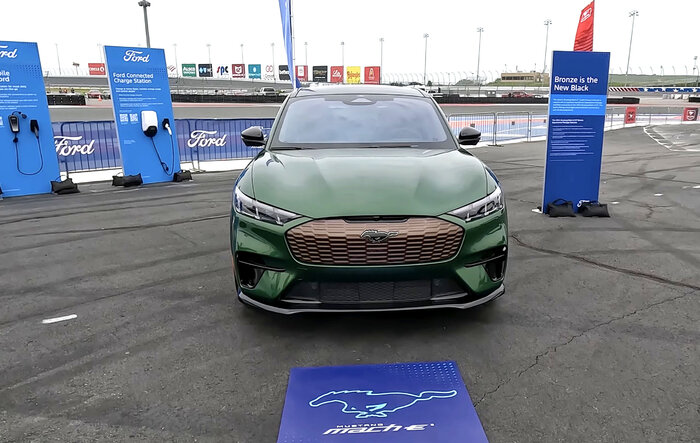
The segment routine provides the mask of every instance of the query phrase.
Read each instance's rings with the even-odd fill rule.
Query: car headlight
[[[491,214],[504,208],[504,200],[502,191],[499,185],[491,194],[486,197],[454,210],[448,213],[448,214],[456,216],[468,222],[472,220],[483,218]]]
[[[278,225],[282,225],[289,221],[300,217],[300,215],[260,202],[246,195],[236,187],[234,190],[233,205],[236,212],[243,214],[264,222],[273,223]]]

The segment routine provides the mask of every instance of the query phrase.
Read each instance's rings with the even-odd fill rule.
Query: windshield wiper
[[[275,146],[277,147],[273,147],[269,148],[273,151],[282,150],[297,150],[308,149],[312,149],[314,148],[295,146]]]
[[[373,148],[417,148],[420,146],[416,145],[412,145],[406,144],[408,145],[392,144],[387,144],[383,145],[374,145],[364,146],[362,147]]]

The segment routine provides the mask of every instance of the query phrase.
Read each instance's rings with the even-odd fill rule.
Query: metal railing
[[[448,116],[449,125],[454,134],[458,135],[460,130],[468,125],[482,132],[481,145],[498,145],[504,143],[540,140],[546,138],[548,114],[543,112],[514,112],[506,113],[492,112],[494,113],[484,112],[480,113],[466,113],[452,114]],[[682,115],[677,108],[667,108],[666,112],[656,113],[637,113],[635,123],[626,123],[627,107],[608,107],[605,118],[605,130],[618,129],[626,127],[671,124],[682,124]]]

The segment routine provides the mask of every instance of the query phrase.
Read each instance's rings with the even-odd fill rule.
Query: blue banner
[[[283,39],[284,41],[289,71],[292,83],[295,88],[300,88],[301,86],[300,82],[295,73],[295,67],[293,61],[294,60],[293,53],[294,49],[292,44],[293,40],[292,38],[291,9],[290,0],[279,0],[279,4],[282,24]]]
[[[543,212],[547,212],[547,204],[559,199],[572,201],[575,207],[581,200],[598,201],[608,83],[609,53],[591,52],[554,51],[553,56],[550,91],[545,174],[542,208]]]
[[[141,174],[144,183],[172,181],[174,172],[180,171],[180,164],[166,63],[163,49],[118,47],[105,46],[107,69],[124,172],[125,175]],[[164,128],[166,119],[170,122],[172,135]],[[152,129],[148,135],[149,130],[144,130],[144,124]]]
[[[250,79],[260,79],[261,77],[261,65],[259,64],[249,64],[248,67],[248,75]]]
[[[278,439],[278,443],[289,442],[357,442],[359,437],[362,442],[438,442],[442,443],[461,442],[482,443],[487,439],[455,362],[440,362],[305,368],[295,368],[291,370]]]
[[[58,162],[53,146],[53,136],[43,76],[37,44],[22,42],[0,41],[0,186],[4,196],[16,196],[51,192],[50,180],[60,180]]]
[[[261,126],[266,133],[270,130],[274,119],[179,119],[175,121],[175,133],[181,162],[228,160],[232,159],[253,158],[260,150],[245,146],[240,137],[240,132],[251,126]],[[53,122],[55,152],[59,158],[61,169],[75,172],[118,168],[122,167],[115,122],[111,121],[98,121],[94,122]]]

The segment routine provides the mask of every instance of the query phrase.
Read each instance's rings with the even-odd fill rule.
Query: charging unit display
[[[53,141],[53,131],[49,113],[44,82],[37,44],[24,42],[0,41],[0,187],[3,196],[18,196],[51,192],[51,181],[61,178]]]
[[[164,51],[160,49],[155,49],[105,46],[105,55],[123,167],[125,176],[141,174],[144,183],[152,183],[172,181],[174,174],[180,171],[180,161],[177,140],[173,133],[172,123],[174,119]]]

